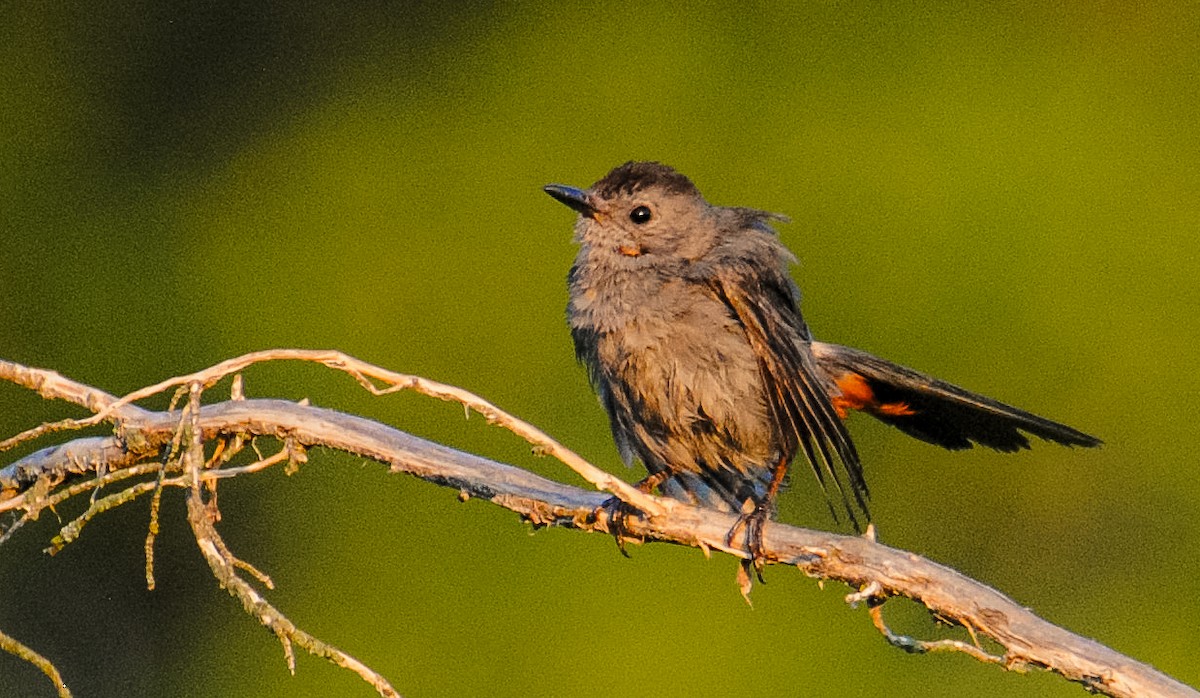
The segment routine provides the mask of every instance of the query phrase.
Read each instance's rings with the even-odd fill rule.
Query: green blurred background
[[[661,159],[690,174],[713,203],[754,206],[790,215],[780,234],[799,255],[806,314],[818,337],[859,346],[1092,432],[1108,441],[1098,452],[1043,446],[1019,455],[940,452],[866,419],[853,419],[883,541],[927,555],[1005,591],[1047,618],[1200,685],[1200,508],[1195,469],[1200,280],[1200,6],[1190,3],[1036,3],[976,8],[826,4],[800,9],[764,4],[559,4],[111,3],[7,3],[0,15],[0,354],[120,393],[257,348],[335,348],[387,367],[461,385],[532,421],[602,466],[636,480],[619,462],[602,412],[575,363],[563,314],[573,215],[539,191],[549,181],[585,186],[625,159]],[[626,560],[606,537],[531,528],[501,510],[351,458],[319,452],[291,479],[276,470],[223,486],[221,529],[235,552],[275,577],[272,599],[298,624],[383,672],[404,695],[582,695],[1081,696],[1080,688],[1046,675],[1016,676],[959,656],[910,657],[886,644],[838,588],[774,569],[748,608],[736,591],[733,560],[667,546],[636,547]],[[144,589],[145,500],[98,519],[57,558],[40,553],[58,526],[49,514],[7,544],[0,559],[0,627],[51,657],[79,696],[372,696],[353,675],[305,655],[289,677],[277,642],[218,588],[191,542],[179,492],[164,499],[156,592]],[[310,399],[574,483],[579,479],[455,407],[410,396],[370,399],[346,378],[306,366],[252,370],[248,394]],[[0,433],[76,412],[0,385]],[[45,677],[8,655],[0,656],[0,695],[52,695]],[[782,504],[785,521],[833,527],[803,477]],[[913,609],[894,612],[897,628],[931,636],[944,632]]]

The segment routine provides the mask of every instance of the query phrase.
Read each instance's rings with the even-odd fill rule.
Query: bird
[[[851,347],[815,340],[801,313],[799,289],[789,273],[797,258],[780,240],[772,224],[788,219],[759,209],[710,205],[688,177],[662,163],[631,161],[616,167],[586,190],[560,184],[545,185],[544,192],[578,213],[573,238],[580,248],[568,275],[567,317],[576,354],[609,418],[613,438],[626,465],[640,459],[648,474],[636,487],[692,504],[740,515],[729,539],[744,525],[751,554],[760,555],[762,530],[788,477],[791,462],[803,456],[824,494],[834,520],[842,510],[856,531],[871,520],[868,489],[860,457],[844,422],[850,411],[863,412],[917,439],[954,451],[981,445],[1006,453],[1030,448],[1030,436],[1069,446],[1096,447],[1099,438]]]

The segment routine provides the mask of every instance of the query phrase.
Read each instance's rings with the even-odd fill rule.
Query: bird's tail
[[[819,365],[842,393],[833,400],[839,411],[858,408],[918,439],[953,450],[970,448],[976,443],[1004,452],[1013,452],[1031,445],[1025,433],[1064,445],[1094,447],[1103,443],[1100,439],[1066,426],[939,380],[856,349],[838,345],[813,342],[811,347]]]

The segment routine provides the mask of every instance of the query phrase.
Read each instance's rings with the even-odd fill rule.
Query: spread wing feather
[[[833,510],[833,492],[829,490],[830,482],[853,525],[859,527],[859,512],[869,521],[868,491],[857,452],[829,397],[829,391],[810,349],[811,337],[797,307],[793,284],[783,271],[741,261],[720,265],[709,278],[710,287],[737,317],[757,358],[769,407],[788,454],[802,451]]]

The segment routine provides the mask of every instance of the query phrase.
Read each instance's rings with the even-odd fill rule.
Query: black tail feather
[[[1026,433],[1067,446],[1096,447],[1102,440],[1077,430],[876,357],[866,352],[839,345],[813,342],[812,349],[820,367],[834,380],[848,373],[856,374],[862,378],[880,403],[902,403],[910,408],[908,414],[866,410],[877,418],[918,439],[953,450],[970,448],[976,443],[1005,453],[1031,447]]]

